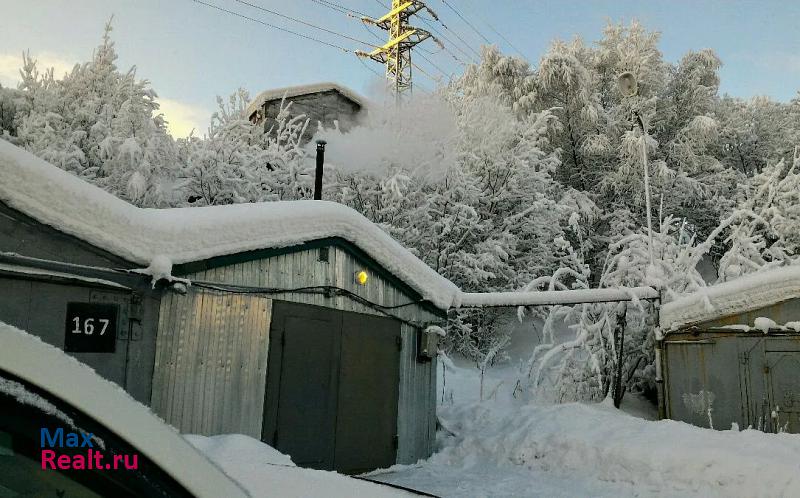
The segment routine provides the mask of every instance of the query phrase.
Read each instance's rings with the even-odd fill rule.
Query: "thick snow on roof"
[[[287,247],[327,237],[340,237],[356,245],[381,265],[439,308],[447,310],[460,290],[425,264],[374,224],[355,211],[341,204],[321,201],[296,201],[166,209],[145,209],[136,207],[80,179],[5,141],[0,139],[0,201],[41,222],[137,264],[149,266],[156,257],[178,264],[259,249]]]
[[[285,98],[289,100],[294,97],[333,90],[338,92],[347,98],[355,102],[363,107],[366,106],[367,100],[352,90],[348,88],[338,84],[330,82],[322,82],[312,84],[292,86],[266,90],[260,93],[248,106],[245,115],[250,116],[262,106],[267,101]]]
[[[800,266],[796,267],[781,267],[744,276],[731,281],[707,287],[697,292],[664,305],[661,310],[660,317],[661,328],[667,330],[750,311],[800,296]]]

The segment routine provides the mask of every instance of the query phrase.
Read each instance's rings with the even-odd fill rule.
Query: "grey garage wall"
[[[27,275],[15,275],[5,271],[0,277],[0,319],[40,337],[47,342],[62,349],[67,301],[91,301],[93,292],[106,292],[105,287]],[[160,291],[152,289],[148,278],[139,276],[105,275],[100,277],[129,288],[130,297],[135,293],[141,304],[136,319],[128,321],[130,336],[136,339],[125,345],[125,354],[121,350],[113,356],[124,356],[126,365],[123,372],[118,370],[119,360],[106,353],[69,353],[85,362],[106,378],[121,385],[138,401],[149,404],[159,307]],[[0,252],[10,253],[57,262],[111,268],[133,268],[137,266],[74,237],[42,224],[0,202]],[[99,277],[89,271],[74,270],[76,277]],[[111,290],[112,294],[119,294],[121,290]]]
[[[152,355],[155,349],[155,323],[157,319],[158,303],[152,296],[146,297],[142,308],[144,315],[141,321],[130,320],[131,291],[70,283],[59,283],[5,275],[0,277],[0,320],[26,331],[59,348],[64,349],[66,308],[68,302],[113,302],[120,305],[121,313],[115,353],[68,353],[92,368],[103,377],[120,385],[138,401],[147,404],[150,398],[152,367]]]

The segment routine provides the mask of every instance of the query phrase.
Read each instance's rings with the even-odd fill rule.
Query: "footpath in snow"
[[[444,497],[691,496],[757,497],[800,496],[800,435],[764,433],[752,430],[713,431],[674,421],[653,421],[631,415],[607,405],[568,404],[544,406],[526,403],[511,398],[509,389],[496,393],[496,399],[480,402],[476,401],[478,389],[477,371],[458,368],[456,372],[448,372],[448,384],[454,386],[453,403],[446,401],[440,409],[440,418],[452,435],[440,432],[440,451],[427,460],[414,465],[400,466],[374,473],[370,478],[423,490]],[[502,379],[494,378],[487,382],[495,386]],[[514,386],[507,378],[503,385]]]

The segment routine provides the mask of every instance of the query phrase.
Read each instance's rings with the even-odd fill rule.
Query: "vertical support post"
[[[667,418],[666,409],[665,387],[663,373],[663,359],[664,336],[660,323],[660,307],[662,291],[659,289],[659,299],[653,301],[655,326],[655,379],[657,392],[658,412],[659,421]]]
[[[326,141],[322,140],[318,140],[316,150],[316,167],[315,176],[314,195],[313,200],[321,200],[323,175],[324,157]]]
[[[615,408],[619,408],[624,395],[622,378],[623,374],[624,351],[627,308],[627,304],[622,304],[622,309],[620,313],[618,310],[617,322],[614,333],[617,351],[616,366],[613,382],[612,391],[613,403]]]
[[[642,119],[637,111],[636,116],[642,135],[642,157],[644,177],[645,199],[646,203],[648,235],[648,242],[649,264],[652,267],[654,263],[653,242],[653,236],[651,216],[651,199],[649,181],[649,170],[647,150],[647,133]]]

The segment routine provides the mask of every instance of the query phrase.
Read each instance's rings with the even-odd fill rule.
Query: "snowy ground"
[[[503,380],[493,400],[478,402],[478,374],[476,369],[458,368],[456,372],[449,372],[445,398],[454,402],[446,401],[440,409],[441,421],[453,434],[440,433],[440,451],[424,462],[373,473],[371,478],[422,490],[444,497],[689,496],[800,496],[800,436],[735,430],[714,431],[672,421],[652,421],[654,410],[646,401],[630,396],[624,413],[610,406],[573,404],[543,406],[517,401],[510,396],[516,373],[513,369],[494,371],[487,382],[488,391]]]

